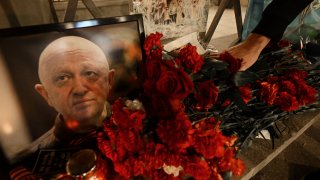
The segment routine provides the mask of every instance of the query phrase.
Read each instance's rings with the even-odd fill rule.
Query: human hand
[[[247,69],[253,65],[257,60],[261,52],[264,48],[269,42],[270,40],[269,38],[262,35],[252,33],[252,34],[249,35],[247,39],[239,44],[232,47],[228,49],[222,53],[227,52],[233,56],[235,58],[242,59],[242,63],[240,68],[239,71],[243,71]]]

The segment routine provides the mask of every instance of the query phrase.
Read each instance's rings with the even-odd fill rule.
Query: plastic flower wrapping
[[[112,170],[108,172],[113,179],[222,179],[231,174],[237,176],[243,175],[245,168],[244,162],[236,157],[236,153],[242,148],[249,145],[251,140],[263,129],[269,130],[274,137],[277,133],[273,126],[278,121],[288,118],[290,113],[296,113],[319,109],[319,67],[304,58],[303,51],[296,49],[289,43],[282,42],[276,46],[270,47],[252,68],[245,72],[238,71],[241,64],[241,59],[236,59],[227,53],[221,54],[217,60],[207,54],[199,55],[194,46],[190,45],[185,46],[175,53],[164,53],[161,41],[162,34],[156,33],[148,36],[144,43],[146,59],[144,66],[143,87],[138,100],[132,100],[119,99],[114,102],[110,119],[104,121],[103,131],[98,134],[98,145],[102,154],[110,160]]]

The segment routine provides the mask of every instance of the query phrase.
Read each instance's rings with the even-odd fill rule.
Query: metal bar
[[[103,18],[103,16],[101,12],[92,1],[93,0],[82,0],[82,1],[87,8],[94,18]]]
[[[238,0],[233,0],[233,4],[235,16],[236,24],[237,28],[238,38],[241,39],[243,26],[242,17],[241,8],[240,1]]]
[[[56,11],[53,4],[53,0],[48,0],[50,8],[51,13],[54,23],[58,23],[59,21],[57,16]]]
[[[207,32],[204,38],[204,46],[206,47],[210,41],[213,35],[220,20],[224,11],[229,3],[230,3],[231,0],[222,0],[215,15]]]
[[[77,10],[78,0],[68,0],[68,3],[65,16],[64,21],[65,22],[73,21],[75,16],[76,10]]]
[[[19,20],[18,19],[13,9],[13,7],[10,1],[11,0],[0,0],[0,4],[2,7],[7,18],[9,22],[11,27],[15,27],[20,26]]]

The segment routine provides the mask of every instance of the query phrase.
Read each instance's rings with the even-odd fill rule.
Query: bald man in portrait
[[[92,42],[81,37],[73,36],[66,36],[55,40],[48,45],[40,54],[38,72],[40,83],[35,85],[35,90],[43,97],[47,104],[56,110],[58,114],[56,118],[54,127],[30,145],[31,146],[19,154],[15,160],[17,163],[22,162],[23,166],[13,169],[10,173],[12,179],[30,178],[37,177],[31,171],[34,167],[37,158],[40,151],[44,149],[79,148],[96,148],[96,136],[97,130],[102,124],[103,120],[107,118],[110,113],[109,104],[107,100],[113,82],[114,70],[110,70],[107,58],[101,48]],[[49,172],[40,172],[44,174]]]

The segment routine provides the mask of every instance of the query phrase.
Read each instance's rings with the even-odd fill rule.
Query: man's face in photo
[[[98,46],[87,40],[77,37],[67,37],[56,40],[45,49],[40,56],[39,65],[39,76],[42,83],[35,86],[36,90],[45,98],[49,105],[56,109],[68,122],[76,122],[80,127],[84,127],[96,124],[97,120],[105,115],[106,103],[111,87],[113,76],[113,70],[109,70],[108,62],[103,51]]]
[[[54,60],[48,63],[47,70],[47,76],[46,89],[48,93],[48,100],[55,109],[62,114],[64,118],[69,118],[81,121],[83,120],[90,119],[101,114],[110,89],[108,81],[108,70],[106,64],[100,61],[97,61],[93,55],[90,57],[83,53],[80,52],[76,53],[67,53],[56,56]]]

